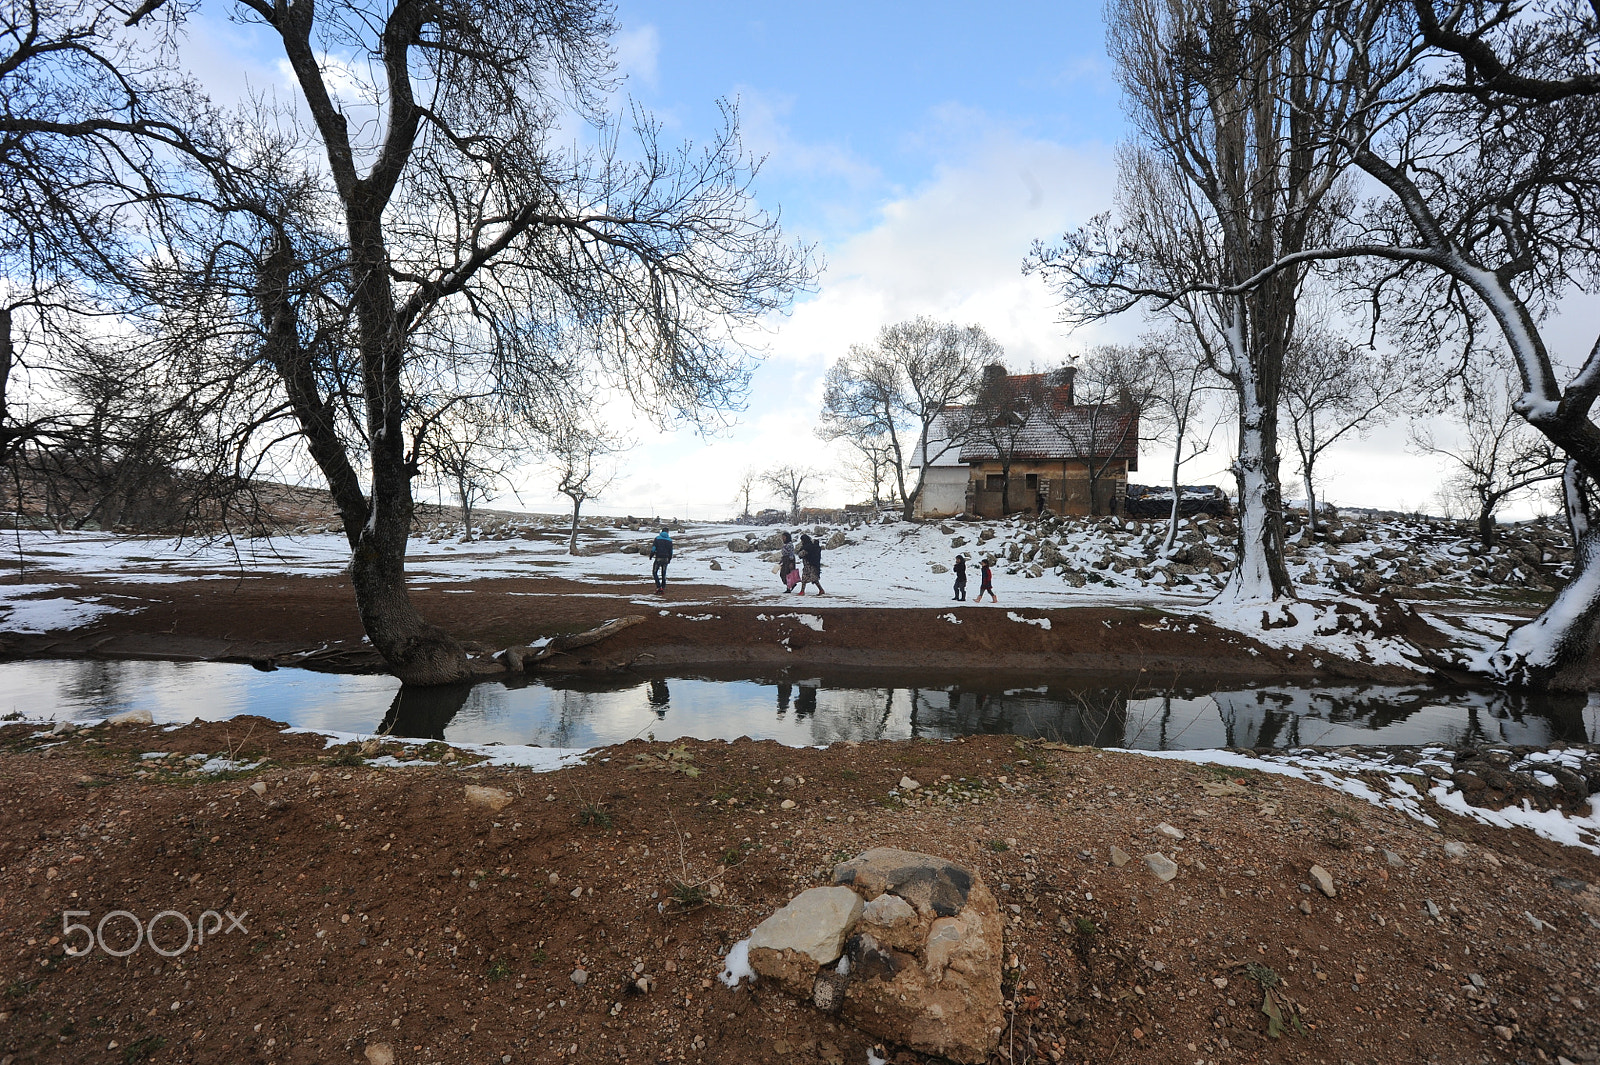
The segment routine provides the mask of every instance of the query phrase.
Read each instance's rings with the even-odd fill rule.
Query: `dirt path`
[[[723,952],[799,889],[817,884],[834,863],[876,844],[933,852],[971,866],[994,888],[1007,915],[1007,1030],[993,1062],[1428,1062],[1597,1061],[1600,978],[1600,858],[1439,814],[1442,831],[1301,781],[1002,738],[800,749],[755,742],[622,745],[556,774],[474,768],[441,744],[421,750],[437,766],[385,768],[255,718],[175,729],[106,726],[42,740],[27,726],[0,727],[0,1057],[10,1062],[357,1062],[380,1043],[400,1062],[865,1062],[869,1039],[764,985],[732,991],[713,981]],[[145,920],[166,910],[155,950],[68,956],[62,921],[93,925],[118,909]],[[1260,982],[1277,977],[1300,1025],[1270,1039]],[[466,784],[497,785],[513,797],[498,813],[466,804]],[[1170,885],[1153,880],[1136,857],[1160,849],[1180,865]],[[205,944],[180,952],[185,927],[210,909],[220,916]],[[259,766],[215,777],[194,768],[219,752]],[[1330,870],[1339,894],[1329,899],[1309,887],[1311,864]],[[113,950],[133,941],[127,917],[105,926]],[[889,1046],[878,1051],[899,1065],[927,1060]],[[638,973],[655,978],[649,994],[624,991]],[[1121,869],[1108,861],[1113,844],[1136,856]],[[1182,842],[1157,834],[1161,821],[1183,830]],[[905,774],[923,783],[915,794],[897,791]]]

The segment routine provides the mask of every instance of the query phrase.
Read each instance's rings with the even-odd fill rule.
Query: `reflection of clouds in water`
[[[224,663],[73,660],[8,663],[0,667],[0,705],[36,717],[99,719],[131,709],[147,709],[157,723],[186,723],[194,719],[223,720],[243,714],[255,714],[301,726],[360,731],[373,729],[399,684],[390,677],[321,674],[289,669],[265,675],[246,666]]]

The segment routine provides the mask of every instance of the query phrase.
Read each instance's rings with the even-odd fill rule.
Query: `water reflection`
[[[1539,698],[1510,692],[1364,685],[1155,690],[1112,683],[1086,685],[1057,680],[1026,687],[1006,687],[981,679],[913,677],[890,682],[865,676],[775,677],[766,680],[659,677],[553,678],[511,686],[499,683],[428,689],[404,689],[388,678],[337,676],[286,669],[263,675],[243,665],[75,660],[0,664],[0,711],[87,719],[144,707],[160,722],[221,719],[249,712],[300,726],[464,742],[496,742],[581,747],[621,742],[636,736],[773,739],[795,745],[995,733],[1102,746],[1150,749],[1267,748],[1306,745],[1600,742],[1600,695]]]

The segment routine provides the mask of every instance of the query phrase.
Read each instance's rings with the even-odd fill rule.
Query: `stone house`
[[[936,518],[960,514],[994,519],[1008,513],[1036,513],[1040,504],[1056,514],[1120,513],[1129,473],[1138,469],[1139,410],[1126,405],[1074,403],[1070,375],[1064,385],[1045,392],[1041,404],[1000,433],[973,429],[971,408],[950,408],[940,414],[913,455],[913,466],[927,470],[916,510],[917,517]],[[1010,452],[1009,490],[1003,457]]]

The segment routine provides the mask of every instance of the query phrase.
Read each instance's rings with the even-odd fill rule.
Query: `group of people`
[[[954,577],[954,590],[953,601],[965,601],[967,586],[967,556],[963,553],[956,556],[953,567]],[[993,559],[988,555],[981,560],[980,569],[981,581],[979,591],[974,601],[979,603],[985,593],[989,594],[993,603],[998,601],[993,589],[992,580],[992,567]]]
[[[814,584],[817,596],[826,594],[819,579],[822,567],[822,546],[820,541],[807,534],[801,534],[798,549],[790,533],[783,532],[779,575],[785,586],[785,593],[793,592],[798,584],[799,595],[805,595],[807,584]],[[652,576],[657,594],[665,594],[667,570],[673,555],[673,543],[668,528],[663,528],[652,542],[649,554],[652,564]]]
[[[785,584],[785,593],[791,593],[798,584],[800,595],[805,595],[806,584],[816,584],[816,595],[826,594],[820,582],[822,545],[820,541],[805,533],[801,534],[798,548],[789,532],[783,532],[779,572],[780,580]]]
[[[815,585],[817,596],[826,594],[819,578],[822,568],[822,543],[807,533],[801,533],[798,546],[789,532],[783,532],[778,573],[788,595],[798,587],[800,595],[805,596],[807,585]],[[652,542],[649,556],[652,562],[652,574],[657,594],[665,594],[667,569],[673,554],[673,542],[668,529],[664,528]],[[956,555],[954,563],[954,601],[965,601],[967,588],[967,555],[963,553]],[[992,602],[998,603],[992,584],[992,556],[983,556],[980,565],[981,584],[974,602],[981,602],[984,594],[989,594]]]

